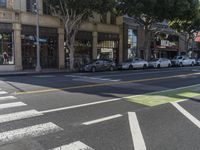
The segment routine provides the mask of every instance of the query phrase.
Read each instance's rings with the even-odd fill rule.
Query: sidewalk
[[[62,70],[54,69],[44,69],[40,72],[37,72],[34,70],[16,71],[7,71],[9,72],[0,71],[0,77],[5,77],[18,76],[22,76],[37,75],[43,75],[52,74],[67,73],[74,73],[76,72],[71,72],[71,71],[66,69]]]

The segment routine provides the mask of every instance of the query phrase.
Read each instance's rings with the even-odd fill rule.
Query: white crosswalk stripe
[[[16,97],[12,96],[3,96],[5,97],[0,97],[0,101],[8,100],[12,100],[17,99]]]
[[[0,91],[0,95],[8,94],[8,92],[4,91]]]
[[[20,102],[14,102],[16,103],[11,103],[1,104],[0,106],[0,110],[5,109],[12,108],[16,107],[27,106],[27,104]]]
[[[95,150],[90,147],[79,141],[76,142],[74,142],[68,145],[66,145],[52,149],[49,150]]]
[[[29,111],[24,111],[10,114],[0,115],[0,123],[3,123],[13,121],[24,119],[30,118],[32,117],[41,116],[42,114],[35,110],[27,110]]]
[[[62,130],[64,130],[63,129],[56,125],[50,122],[50,123],[41,124],[33,126],[23,128],[14,130],[1,133],[0,134],[0,145],[6,144],[11,142],[15,142],[22,139],[28,138],[32,138],[41,136],[49,134],[58,132]]]

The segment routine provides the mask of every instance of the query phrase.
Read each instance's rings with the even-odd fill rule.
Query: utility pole
[[[39,28],[39,9],[40,11],[39,4],[39,0],[36,0],[36,5],[35,3],[36,7],[36,28],[37,32],[36,30],[37,34],[37,61],[36,68],[36,72],[41,72],[40,57],[40,43],[39,39],[40,41]]]

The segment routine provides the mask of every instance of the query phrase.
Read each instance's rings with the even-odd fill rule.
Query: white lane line
[[[141,131],[140,126],[138,121],[137,116],[135,112],[130,112],[128,113],[130,128],[132,136],[133,143],[134,147],[134,150],[146,150],[146,145]]]
[[[0,91],[0,95],[8,94],[8,92],[4,91]]]
[[[84,125],[90,125],[102,122],[114,119],[115,119],[123,116],[121,114],[117,114],[117,115],[110,116],[108,117],[102,118],[95,120],[82,123]]]
[[[122,98],[115,98],[117,99],[113,99],[102,101],[96,102],[83,104],[79,105],[69,106],[70,107],[65,107],[54,109],[44,111],[40,111],[40,113],[45,114],[46,113],[50,113],[60,111],[67,110],[71,109],[84,107],[89,106],[100,104],[107,103],[111,102],[118,101],[122,100]]]
[[[49,150],[94,150],[94,149],[90,147],[79,141],[75,142],[74,142],[68,145],[66,145],[52,149]]]
[[[0,110],[3,109],[12,108],[17,107],[26,106],[27,104],[20,102],[15,102],[17,103],[13,103],[1,104],[0,106]]]
[[[0,101],[7,100],[13,100],[17,98],[13,96],[6,96],[4,97],[0,97]]]
[[[35,110],[28,110],[30,111],[25,111],[14,113],[2,115],[0,115],[0,123],[3,123],[13,121],[24,119],[25,119],[29,118],[43,115],[43,114]]]
[[[29,138],[37,137],[45,135],[52,133],[53,133],[63,130],[63,129],[54,124],[50,122],[50,123],[41,124],[24,128],[19,129],[5,132],[1,133],[0,134],[0,145],[7,144],[9,142],[14,142],[22,139]]]
[[[193,123],[199,128],[200,128],[200,121],[192,115],[177,103],[172,102],[171,104],[180,112]]]
[[[39,76],[34,76],[32,77],[41,78],[52,78],[56,76],[52,75],[37,75]]]

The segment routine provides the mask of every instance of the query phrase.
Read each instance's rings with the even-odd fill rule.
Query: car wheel
[[[159,63],[157,66],[157,68],[160,68],[161,67]]]
[[[114,71],[114,67],[112,65],[110,68],[110,71]]]
[[[146,63],[145,65],[144,63],[143,69],[146,69],[147,67]]]
[[[93,73],[96,72],[96,67],[92,67],[91,70]]]
[[[129,70],[133,70],[133,66],[131,64],[129,67]]]
[[[182,62],[178,65],[181,67],[183,67],[183,63]]]
[[[191,66],[194,66],[194,62],[192,62]]]

